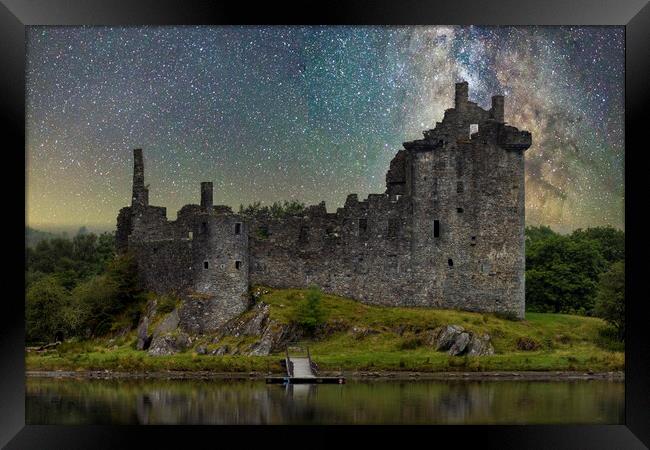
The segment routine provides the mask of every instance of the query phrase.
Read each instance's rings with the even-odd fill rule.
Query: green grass
[[[321,302],[328,325],[337,324],[341,330],[324,339],[302,342],[309,345],[313,360],[324,370],[407,371],[437,372],[442,371],[623,371],[624,357],[622,345],[611,340],[606,324],[601,319],[563,314],[527,313],[524,321],[510,321],[494,315],[447,310],[371,306],[337,296],[323,294]],[[236,372],[260,371],[281,372],[280,362],[281,354],[266,357],[197,355],[193,350],[170,356],[153,357],[134,349],[135,335],[131,333],[110,343],[106,339],[65,343],[56,350],[41,354],[28,353],[26,367],[30,370],[87,370],[158,371],[162,370]],[[475,333],[489,333],[496,355],[481,357],[451,357],[424,344],[423,336],[426,331],[447,324],[458,324]],[[282,323],[291,322],[296,307],[305,294],[306,290],[261,288],[269,292],[260,299],[270,305],[271,318]],[[211,350],[225,344],[243,350],[256,340],[250,337],[226,337],[213,345],[210,335],[193,342],[192,349],[201,343]],[[516,344],[523,338],[532,339],[537,345],[534,351],[521,351]],[[360,338],[349,330],[353,327],[371,329],[374,333]]]

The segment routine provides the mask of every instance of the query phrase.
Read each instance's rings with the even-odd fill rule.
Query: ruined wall
[[[148,191],[144,186],[144,165],[141,151],[135,149],[134,154],[134,193],[131,206],[122,209],[118,217],[117,233],[118,251],[130,251],[136,259],[140,281],[144,289],[161,294],[172,293],[181,297],[183,301],[179,311],[180,327],[186,331],[197,333],[212,331],[245,310],[248,304],[248,225],[228,207],[212,205],[212,183],[201,183],[201,205],[186,205],[178,212],[177,221],[169,221],[166,216],[166,208],[148,205]]]
[[[324,203],[309,207],[304,214],[279,218],[261,214],[249,218],[235,214],[226,206],[213,206],[212,183],[201,183],[201,205],[186,205],[180,210],[176,221],[167,221],[165,208],[148,206],[148,188],[144,184],[144,166],[141,150],[134,151],[134,183],[132,205],[119,211],[117,239],[119,249],[130,248],[136,253],[145,287],[158,292],[177,291],[185,298],[179,314],[182,329],[197,333],[211,331],[246,309],[249,283],[279,287],[306,287],[315,283],[325,291],[380,305],[456,308],[475,311],[502,311],[524,316],[524,151],[531,145],[531,134],[504,124],[504,97],[494,96],[489,111],[468,100],[468,83],[456,84],[455,107],[445,111],[444,118],[435,128],[424,132],[424,139],[404,143],[404,149],[397,152],[387,172],[385,194],[372,194],[360,202],[356,194],[349,195],[344,206],[333,213],[327,213]]]
[[[251,283],[282,287],[305,287],[314,282],[326,291],[355,298],[367,303],[400,306],[421,306],[509,312],[523,318],[524,310],[524,166],[523,152],[530,144],[530,134],[505,125],[503,121],[503,96],[494,96],[491,110],[485,110],[468,100],[468,88],[465,82],[456,85],[456,104],[433,129],[424,132],[424,139],[407,142],[391,162],[386,178],[386,193],[372,194],[362,203],[353,194],[335,214],[327,214],[323,206],[310,208],[304,216],[279,219],[256,217],[251,221]]]
[[[370,195],[367,200],[359,202],[356,195],[349,196],[344,207],[339,209],[335,214],[327,214],[324,204],[309,209],[305,215],[276,219],[265,217],[256,217],[251,220],[250,248],[251,260],[250,284],[262,284],[277,287],[306,287],[314,283],[325,291],[352,297],[368,303],[389,305],[405,299],[411,289],[408,272],[409,247],[408,243],[409,227],[405,212],[408,205],[405,201],[393,199],[384,194]]]

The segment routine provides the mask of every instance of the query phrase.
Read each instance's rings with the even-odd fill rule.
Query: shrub
[[[594,310],[596,315],[602,318],[611,325],[612,325],[617,332],[619,340],[623,340],[625,332],[625,266],[623,261],[613,263],[608,271],[601,275],[598,285],[598,291]]]
[[[322,294],[319,288],[315,286],[311,286],[307,292],[304,300],[299,303],[295,311],[294,321],[300,326],[309,334],[313,334],[317,327],[324,322],[324,312],[321,305]]]
[[[401,341],[398,347],[401,350],[412,350],[417,348],[423,345],[423,339],[417,336],[411,336]]]
[[[571,342],[571,337],[563,334],[561,334],[555,336],[555,340],[561,344],[567,344]]]
[[[166,314],[172,312],[178,303],[178,299],[171,295],[164,295],[159,298],[157,307],[157,311],[161,313]]]
[[[538,342],[528,337],[521,337],[517,339],[516,345],[517,349],[523,351],[532,351],[537,350],[542,346]]]
[[[611,351],[625,351],[625,346],[624,342],[619,339],[619,335],[617,329],[611,326],[601,328],[598,332],[598,335],[596,339],[596,344],[600,347],[606,350]]]

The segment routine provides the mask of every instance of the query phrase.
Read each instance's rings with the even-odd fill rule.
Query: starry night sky
[[[114,228],[118,209],[131,203],[132,148],[144,148],[146,183],[150,184],[150,205],[166,206],[170,221],[183,204],[200,202],[200,181],[214,181],[215,204],[227,204],[237,210],[240,204],[296,199],[312,205],[325,199],[329,212],[343,205],[348,192],[357,194],[384,193],[386,169],[402,142],[422,138],[421,132],[441,120],[445,109],[453,107],[454,83],[465,79],[470,84],[470,99],[489,109],[491,95],[504,94],[506,122],[533,133],[533,145],[526,153],[526,222],[531,225],[546,224],[559,231],[602,225],[624,227],[624,29],[617,27],[336,27],[29,27],[27,35],[27,180],[26,209],[28,225],[41,229],[66,225]]]

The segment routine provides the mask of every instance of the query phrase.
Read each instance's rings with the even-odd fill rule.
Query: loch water
[[[41,378],[28,377],[26,381],[26,424],[621,424],[624,419],[624,382],[608,380],[506,381],[374,380],[350,380],[342,385],[271,385],[262,380],[235,380],[93,379]]]

